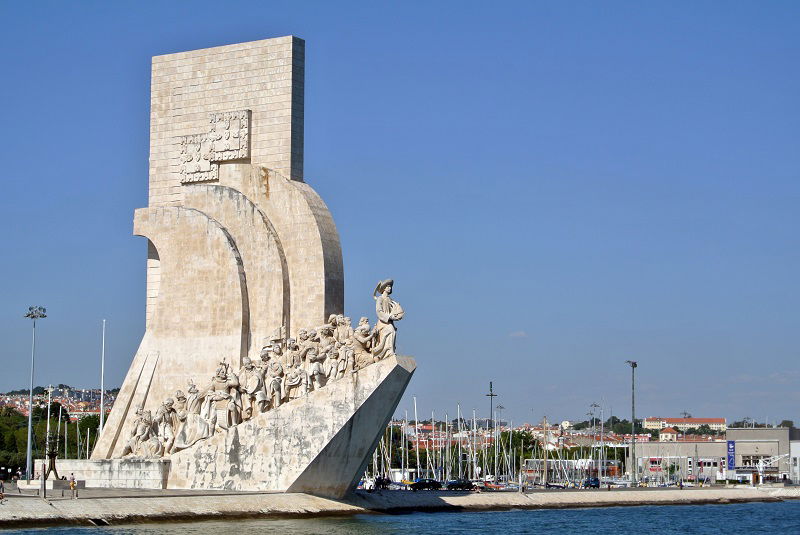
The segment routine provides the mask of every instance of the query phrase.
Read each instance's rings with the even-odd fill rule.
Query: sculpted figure
[[[202,414],[208,420],[213,431],[218,427],[224,430],[240,422],[241,406],[238,389],[239,384],[236,376],[229,372],[226,364],[222,362],[210,384],[206,389],[205,398]]]
[[[284,355],[282,343],[276,342],[265,348],[262,348],[262,352],[265,350],[270,353],[270,361],[274,360],[283,365]]]
[[[122,453],[123,457],[132,455],[132,456],[148,458],[159,457],[163,455],[163,447],[160,441],[154,432],[152,416],[150,410],[142,411],[140,407],[137,411],[137,416],[132,434]]]
[[[207,438],[211,435],[213,430],[207,421],[202,418],[199,414],[199,408],[197,412],[193,412],[190,397],[187,397],[182,391],[178,390],[175,395],[176,399],[174,407],[178,423],[177,431],[173,445],[171,449],[167,453],[173,453],[189,447],[198,441]],[[197,398],[197,388],[190,381],[190,390],[194,388],[194,397]],[[195,403],[198,407],[199,403]]]
[[[305,329],[301,329],[298,333],[298,337],[297,344],[300,357],[305,366],[307,362],[307,354],[310,349],[315,347],[314,343],[310,340],[308,331]]]
[[[360,322],[353,335],[354,343],[354,368],[357,370],[365,367],[374,361],[371,348],[373,340],[373,335],[368,323]],[[361,319],[366,321],[366,318]]]
[[[165,453],[172,453],[177,450],[176,446],[177,438],[183,431],[189,411],[188,410],[188,404],[186,396],[180,389],[175,392],[175,400],[174,407],[177,424],[175,431],[175,435],[176,439],[173,443],[172,448]]]
[[[192,413],[200,415],[202,404],[202,397],[197,387],[192,380],[188,380],[187,388],[188,394],[186,400],[187,410]]]
[[[272,408],[276,408],[280,405],[283,395],[282,391],[284,370],[280,362],[280,356],[281,354],[280,345],[274,345],[271,354],[268,348],[263,348],[261,355],[263,365],[262,370],[265,396]]]
[[[167,452],[171,452],[173,446],[178,425],[178,419],[176,411],[174,408],[174,402],[172,398],[167,398],[160,406],[157,410],[154,420],[157,426],[158,431],[157,435],[163,446],[163,450]]]
[[[333,336],[336,341],[344,345],[348,345],[351,341],[353,331],[348,318],[346,318],[342,315],[336,315],[333,323],[334,329]]]
[[[339,358],[341,367],[339,377],[343,376],[348,371],[352,372],[355,371],[354,364],[354,333],[350,318],[342,315],[337,315],[337,326],[334,332],[334,337],[341,346],[339,350]]]
[[[302,367],[303,361],[302,353],[299,346],[297,342],[294,338],[289,338],[287,341],[285,364],[286,367]]]
[[[284,400],[289,401],[308,394],[308,374],[302,368],[302,366],[293,362],[286,368],[283,383]]]
[[[336,328],[338,325],[338,316],[335,314],[330,314],[327,322],[325,325],[330,327],[334,333],[334,337]]]
[[[341,344],[339,351],[339,373],[338,377],[343,377],[348,371],[352,374],[355,370],[354,363],[354,349],[352,345],[352,339],[350,345]]]
[[[373,293],[376,303],[376,313],[378,321],[375,327],[375,341],[372,350],[373,356],[378,360],[395,355],[396,333],[395,321],[401,320],[404,316],[404,312],[400,304],[390,298],[392,291],[393,279],[386,279],[378,283]]]
[[[253,417],[256,411],[264,412],[266,410],[267,398],[263,382],[261,371],[252,363],[251,359],[245,357],[242,361],[242,367],[239,371],[238,377],[239,385],[239,390],[242,397],[242,420],[247,420]]]
[[[338,342],[334,342],[334,345],[330,349],[327,355],[327,358],[325,362],[325,373],[328,380],[339,378],[339,372],[344,369],[344,361],[340,359],[340,352],[343,346]]]
[[[161,457],[164,452],[163,445],[159,438],[153,430],[154,424],[151,411],[147,410],[142,413],[142,421],[140,425],[147,430],[147,439],[140,440],[137,449],[133,454],[138,457],[148,458]]]
[[[134,418],[129,439],[125,446],[121,455],[123,457],[130,455],[137,449],[139,443],[144,437],[145,441],[149,436],[149,431],[145,428],[141,428],[140,425],[142,423],[143,411],[142,407],[138,406],[135,411],[135,418]]]
[[[334,328],[329,325],[323,325],[318,329],[319,335],[318,337],[319,341],[319,353],[327,353],[329,357],[335,346],[336,341],[333,335]]]
[[[341,317],[340,327],[345,343],[349,343],[353,341],[352,340],[354,330],[352,326],[352,321],[350,317]]]
[[[318,350],[319,354],[320,345],[320,341],[316,329],[308,329],[308,342],[310,346]]]
[[[327,374],[324,366],[324,362],[327,357],[325,354],[319,354],[316,348],[311,348],[307,354],[308,359],[310,366],[310,370],[308,374],[309,380],[309,385],[311,390],[315,390],[325,385],[327,381]]]

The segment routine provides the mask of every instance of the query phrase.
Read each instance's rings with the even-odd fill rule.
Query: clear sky
[[[506,416],[516,421],[584,418],[591,402],[603,402],[615,414],[630,415],[630,359],[638,360],[637,415],[677,416],[684,409],[696,416],[800,421],[800,288],[800,209],[800,4],[796,2],[229,2],[5,2],[0,3],[3,105],[0,294],[0,391],[28,386],[31,325],[22,315],[32,303],[47,306],[50,317],[40,322],[36,382],[98,387],[101,318],[108,319],[107,386],[119,386],[144,330],[146,240],[131,235],[133,209],[146,205],[150,58],[154,55],[291,34],[306,39],[305,176],[331,209],[340,232],[345,262],[347,314],[375,316],[371,292],[379,278],[395,278],[395,297],[407,311],[398,333],[398,350],[416,356],[419,368],[397,413],[411,409],[414,394],[422,413],[488,412],[487,383],[493,380]]]

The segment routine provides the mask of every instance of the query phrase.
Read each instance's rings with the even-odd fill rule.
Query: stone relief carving
[[[391,299],[393,279],[379,281],[373,294],[376,302],[377,323],[371,327],[367,317],[361,317],[357,326],[353,329],[350,317],[331,315],[326,323],[315,328],[301,329],[296,338],[285,338],[285,329],[278,330],[281,338],[273,336],[260,352],[260,363],[245,357],[235,374],[227,363],[222,361],[205,389],[198,389],[193,380],[188,381],[186,395],[180,390],[159,405],[155,416],[139,407],[136,412],[130,436],[121,456],[152,458],[171,454],[189,447],[198,442],[267,411],[298,398],[383,359],[395,355],[396,337],[395,322],[403,318],[404,312],[400,304]]]
[[[210,114],[210,126],[208,132],[180,137],[181,150],[180,169],[182,176],[181,180],[183,184],[218,180],[219,162],[223,161],[250,158],[250,124],[251,114],[250,110],[238,110],[234,111]]]

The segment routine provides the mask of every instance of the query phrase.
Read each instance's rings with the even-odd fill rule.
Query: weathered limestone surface
[[[130,437],[135,411],[140,408],[156,413],[161,403],[193,379],[201,388],[223,359],[237,370],[245,356],[256,359],[267,337],[283,327],[287,336],[295,335],[300,328],[320,326],[332,313],[343,314],[343,266],[338,234],[332,217],[322,200],[302,179],[303,138],[304,42],[296,37],[285,37],[154,57],[152,71],[151,106],[149,207],[136,212],[134,234],[148,237],[146,331],[91,459],[107,459],[119,456]]]
[[[147,236],[160,254],[162,278],[156,310],[130,368],[103,432],[92,455],[93,460],[119,456],[129,436],[133,418],[128,418],[139,405],[154,412],[160,403],[186,384],[187,374],[203,380],[213,375],[220,358],[239,359],[246,354],[249,337],[249,307],[241,257],[228,232],[217,222],[199,211],[180,207],[160,207],[137,210],[134,227],[137,234]]]
[[[274,170],[294,180],[303,180],[304,64],[305,42],[297,37],[288,36],[157,56],[152,59],[151,84],[150,158],[150,206],[182,204],[183,191],[180,179],[181,136],[205,133],[209,130],[209,114],[239,110],[251,110],[250,151],[252,161]]]
[[[281,243],[293,245],[283,249],[289,271],[291,316],[287,321],[287,332],[294,336],[299,329],[318,326],[320,317],[327,318],[330,314],[343,312],[344,288],[342,252],[336,227],[329,211],[319,195],[306,183],[287,179],[279,173],[262,166],[249,165],[230,162],[220,166],[219,184],[241,191],[260,208],[274,226]]]
[[[175,489],[269,490],[310,493],[324,496],[341,497],[354,488],[372,451],[376,445],[401,397],[416,366],[412,358],[399,356],[388,358],[351,374],[305,396],[289,402],[171,456],[171,467],[167,487]]]
[[[150,157],[150,171],[149,206],[182,205],[186,190],[182,185],[182,171],[184,147],[183,137],[208,133],[212,127],[209,121],[212,115],[237,110],[250,111],[248,163],[257,164],[297,181],[303,181],[304,68],[305,42],[297,37],[288,36],[277,38],[157,56],[152,59],[151,86]],[[148,282],[159,277],[157,262],[148,264]],[[148,295],[148,309],[152,304],[152,297]]]
[[[247,338],[247,355],[255,361],[261,348],[261,342],[279,327],[289,322],[289,274],[283,249],[273,226],[264,213],[243,194],[232,188],[210,185],[187,185],[185,199],[186,205],[201,211],[220,223],[227,231],[236,244],[246,274],[247,300],[251,329]]]
[[[60,475],[69,478],[72,473],[81,482],[82,486],[93,488],[165,489],[170,467],[170,459],[114,459],[98,460],[58,459],[57,466]],[[37,482],[32,482],[35,491]]]

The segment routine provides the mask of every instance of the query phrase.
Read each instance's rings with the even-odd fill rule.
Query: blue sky
[[[51,316],[41,323],[36,381],[97,387],[101,318],[108,318],[107,385],[119,385],[144,329],[145,240],[131,236],[133,209],[146,205],[150,56],[289,34],[306,39],[305,178],[329,204],[342,238],[348,315],[375,314],[371,293],[377,280],[391,276],[407,317],[399,325],[398,350],[417,357],[418,370],[397,413],[410,408],[413,394],[422,413],[489,412],[485,392],[491,379],[508,416],[515,420],[583,419],[592,401],[629,417],[629,372],[625,359],[639,360],[637,414],[675,416],[684,409],[697,416],[800,421],[799,317],[800,107],[800,5],[793,2],[443,2],[365,3],[319,2],[1,2],[4,124],[0,139],[5,154],[0,212],[4,241],[0,275],[0,391],[28,385],[31,323],[22,317],[29,304],[46,305]]]

